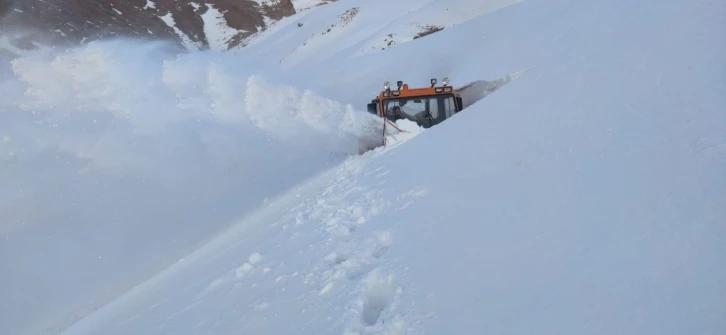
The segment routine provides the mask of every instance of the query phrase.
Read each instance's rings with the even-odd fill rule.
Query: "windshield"
[[[453,115],[456,111],[454,96],[450,94],[432,96],[397,98],[383,100],[383,105],[386,110],[387,118],[393,121],[404,118],[413,121],[426,128],[437,124]]]

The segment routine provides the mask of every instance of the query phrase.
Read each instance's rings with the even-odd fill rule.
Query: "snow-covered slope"
[[[519,3],[476,1],[397,1],[381,10],[383,2],[348,0],[313,8],[281,21],[234,53],[197,53],[176,57],[159,46],[121,41],[97,44],[56,56],[32,54],[17,58],[0,88],[16,99],[0,101],[0,155],[4,157],[0,192],[1,274],[3,290],[2,333],[28,333],[40,329],[57,329],[75,320],[58,309],[86,316],[62,334],[293,334],[556,334],[723,334],[726,330],[726,166],[726,111],[724,5],[704,0],[570,2],[534,0]],[[457,85],[481,79],[492,80],[515,73],[517,78],[448,121],[392,148],[349,158],[328,155],[355,151],[356,138],[368,135],[369,120],[362,107],[387,79],[426,84],[431,77],[451,76]],[[82,314],[138,282],[169,261],[174,265],[92,314]],[[447,26],[444,30],[414,41],[408,22]],[[446,4],[468,14],[454,24],[441,16],[423,16]],[[383,52],[369,47],[390,34],[402,37]]]

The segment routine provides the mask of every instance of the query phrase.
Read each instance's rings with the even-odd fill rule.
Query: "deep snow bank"
[[[579,2],[553,0],[527,2],[395,48],[376,61],[374,54],[356,59],[349,82],[369,75],[404,69],[415,78],[433,57],[426,49],[456,50],[456,78],[479,77],[522,69],[529,71],[452,119],[391,150],[379,151],[347,160],[343,165],[292,191],[164,273],[68,329],[64,334],[118,334],[168,332],[179,334],[291,334],[723,334],[726,296],[726,178],[726,121],[723,79],[726,44],[722,37],[724,5],[708,1],[599,1]],[[338,64],[326,75],[333,79]],[[481,32],[493,32],[482,42]]]
[[[69,322],[70,313],[84,313],[135,284],[160,267],[169,263],[269,198],[340,161],[346,154],[358,154],[358,139],[379,132],[367,113],[309,92],[269,82],[270,78],[254,76],[253,69],[220,52],[179,55],[162,43],[141,43],[121,40],[88,45],[60,52],[40,51],[12,57],[12,61],[2,65],[0,113],[0,286],[5,287],[0,294],[0,324],[3,333],[36,330]]]

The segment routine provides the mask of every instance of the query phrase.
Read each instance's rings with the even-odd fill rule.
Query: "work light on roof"
[[[390,88],[390,83],[389,81],[385,81],[384,84],[384,89],[386,89],[386,90]]]
[[[447,86],[449,82],[449,78],[447,77],[446,76],[443,80],[443,85],[446,86]]]
[[[432,78],[431,81],[431,87],[434,87],[436,85],[437,81],[437,79],[436,78]]]

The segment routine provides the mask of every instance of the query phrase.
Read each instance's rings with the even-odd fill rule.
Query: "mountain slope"
[[[98,43],[56,54],[33,53],[14,59],[0,88],[15,99],[0,102],[1,163],[0,218],[4,235],[1,285],[12,288],[0,300],[15,302],[0,313],[3,333],[55,332],[73,323],[63,334],[248,333],[439,334],[443,333],[576,334],[587,333],[724,334],[726,238],[726,179],[724,66],[726,43],[721,37],[725,6],[707,1],[528,1],[523,3],[472,1],[398,1],[382,12],[382,1],[349,1],[313,8],[284,19],[231,53],[196,52],[179,56],[160,45],[122,41]],[[477,80],[493,81],[509,74],[515,79],[455,117],[394,147],[351,158],[329,157],[330,152],[354,153],[356,140],[377,131],[361,107],[389,80],[403,79],[413,85],[448,75],[456,86]],[[468,14],[437,33],[418,39],[408,23],[451,24],[419,13],[437,13],[448,5]],[[96,308],[147,278],[166,263],[174,265],[92,314]],[[384,50],[373,49],[391,34],[399,38]],[[358,7],[352,21],[340,19]]]
[[[724,91],[722,77],[726,45],[719,37],[724,7],[711,2],[668,1],[655,6],[647,2],[601,2],[533,1],[514,6],[433,35],[417,44],[377,56],[384,65],[405,54],[425,55],[422,50],[464,45],[483,31],[505,31],[484,44],[468,44],[456,61],[458,71],[476,71],[479,75],[516,66],[530,71],[459,115],[397,147],[356,158],[292,191],[151,281],[68,330],[65,334],[170,332],[230,334],[242,332],[280,334],[293,332],[358,334],[449,333],[591,333],[723,334],[726,293],[725,253],[726,181],[722,172],[726,166]],[[668,26],[675,16],[689,25]],[[672,27],[668,35],[656,27]],[[700,85],[683,86],[683,81]]]
[[[11,38],[16,47],[31,48],[38,45],[76,45],[87,41],[119,36],[159,40],[171,40],[190,50],[205,50],[211,48],[217,50],[224,50],[238,45],[242,39],[266,28],[268,24],[295,13],[294,4],[289,0],[209,0],[191,1],[157,0],[96,1],[82,0],[60,1],[54,0],[3,0],[0,6],[0,27],[6,36]]]

